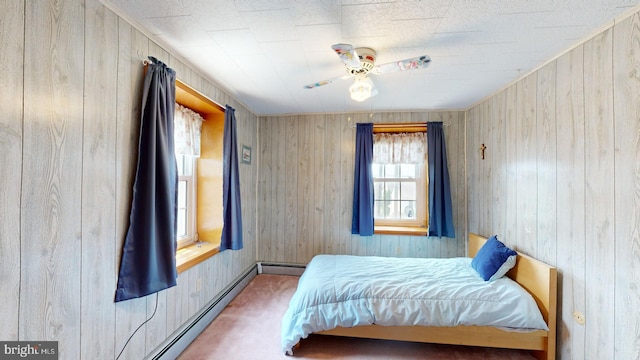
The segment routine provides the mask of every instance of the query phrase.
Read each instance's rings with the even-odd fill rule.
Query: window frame
[[[424,201],[420,203],[417,201],[416,208],[420,207],[424,209],[424,220],[420,219],[412,220],[386,220],[374,219],[374,234],[392,234],[407,235],[426,236],[428,231],[429,221],[429,209],[428,202],[429,198],[428,189],[428,163],[427,152],[425,151],[421,168],[423,177],[421,187],[417,183],[416,194],[416,199],[422,198]],[[395,123],[373,124],[373,133],[394,133],[427,132],[427,122],[422,123]],[[418,195],[422,191],[422,196]]]
[[[205,120],[202,130],[201,139],[201,156],[194,159],[198,165],[193,174],[197,180],[197,191],[194,195],[198,204],[194,213],[195,228],[198,234],[197,242],[179,249],[176,253],[176,264],[177,272],[181,273],[219,253],[221,227],[208,228],[210,224],[202,219],[216,218],[218,212],[222,213],[222,144],[225,112],[225,108],[180,80],[176,78],[176,102],[181,105],[201,114]],[[204,175],[200,169],[210,168],[213,164],[220,164],[220,176],[216,173],[212,176],[207,171]]]

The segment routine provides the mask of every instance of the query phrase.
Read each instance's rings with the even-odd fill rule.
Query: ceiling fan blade
[[[354,47],[352,45],[339,43],[340,44],[335,44],[331,46],[332,48],[345,64],[347,67],[352,68],[356,70],[360,69],[362,65],[356,52]]]
[[[336,81],[340,80],[344,80],[352,77],[354,75],[345,75],[331,79],[319,81],[314,83],[310,84],[304,86],[305,89],[312,89],[321,86],[328,85]]]
[[[418,57],[405,59],[403,60],[382,64],[373,68],[372,73],[377,74],[383,74],[400,71],[413,70],[417,69],[426,68],[430,64],[431,60],[428,55],[424,55]]]

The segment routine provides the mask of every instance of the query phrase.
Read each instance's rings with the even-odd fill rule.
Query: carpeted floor
[[[298,277],[292,276],[262,274],[257,276],[202,333],[180,356],[180,360],[203,359],[250,360],[336,359],[455,359],[459,360],[476,359],[490,360],[499,359],[529,360],[533,358],[528,352],[513,350],[390,341],[333,337],[313,335],[301,342],[301,346],[296,349],[293,357],[286,356],[281,352],[280,341],[281,318],[297,285]]]

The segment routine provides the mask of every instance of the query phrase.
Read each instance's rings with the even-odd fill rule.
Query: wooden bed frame
[[[418,342],[503,348],[531,350],[538,359],[555,360],[556,345],[557,269],[526,255],[518,253],[517,264],[507,275],[532,294],[548,326],[549,331],[539,330],[528,332],[514,332],[502,330],[496,327],[476,326],[437,327],[415,326],[384,326],[374,325],[358,326],[350,328],[339,327],[335,329],[319,332],[317,334],[325,335]],[[470,232],[468,246],[468,256],[473,257],[488,238]]]

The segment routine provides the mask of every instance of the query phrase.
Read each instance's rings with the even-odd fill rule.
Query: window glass
[[[416,183],[414,182],[405,182],[401,183],[401,194],[400,199],[403,200],[416,200]]]
[[[414,164],[400,164],[400,177],[403,178],[416,178],[416,165]]]
[[[188,221],[188,203],[187,199],[188,195],[188,181],[180,180],[178,183],[178,198],[177,221],[177,237],[184,237],[189,235],[187,231]]]
[[[403,219],[416,219],[416,202],[414,201],[401,201],[401,206],[402,210],[401,217]]]
[[[400,173],[400,166],[397,164],[388,164],[384,165],[384,177],[387,178],[398,178]]]
[[[380,178],[384,177],[384,166],[380,164],[373,163],[372,166],[372,173],[374,178]]]

